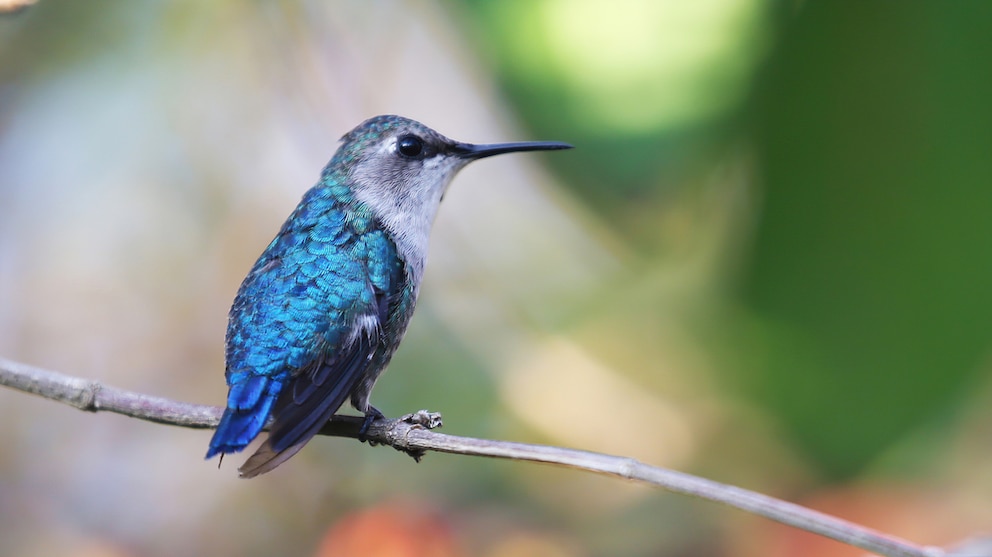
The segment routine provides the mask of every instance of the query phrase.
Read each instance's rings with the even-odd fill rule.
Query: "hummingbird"
[[[338,150],[243,280],[230,310],[226,334],[225,375],[229,390],[225,411],[211,440],[205,458],[243,451],[272,419],[268,437],[238,470],[244,479],[270,471],[296,454],[347,401],[365,417],[361,433],[384,414],[370,404],[370,392],[403,338],[415,309],[427,257],[430,231],[440,203],[454,175],[471,161],[511,152],[570,149],[571,145],[558,142],[531,142],[471,144],[454,141],[416,121],[392,114],[370,118],[343,136]]]

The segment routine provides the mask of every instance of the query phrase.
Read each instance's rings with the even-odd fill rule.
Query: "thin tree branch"
[[[670,491],[720,503],[887,557],[951,557],[940,548],[920,546],[820,512],[751,491],[679,472],[648,465],[634,459],[557,447],[454,436],[433,432],[413,420],[377,420],[368,431],[367,439],[419,456],[427,451],[541,462],[584,470],[654,485]],[[193,428],[214,428],[218,423],[222,410],[216,407],[185,403],[123,390],[96,382],[49,371],[0,358],[0,385],[41,396],[87,411],[107,411],[158,423]],[[357,438],[362,421],[359,417],[335,416],[320,434]]]

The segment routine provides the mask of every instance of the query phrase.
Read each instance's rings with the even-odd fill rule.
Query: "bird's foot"
[[[369,440],[367,436],[368,431],[373,422],[380,419],[384,419],[385,417],[383,413],[370,405],[365,413],[365,418],[358,434],[358,440],[361,442],[369,442],[370,445],[374,445],[374,442]]]
[[[416,412],[404,415],[399,418],[402,421],[411,424],[421,426],[429,430],[435,429],[443,426],[442,415],[437,412],[431,412],[425,409],[423,409]]]

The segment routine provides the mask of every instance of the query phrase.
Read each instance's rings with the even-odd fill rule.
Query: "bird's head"
[[[398,116],[386,115],[367,120],[343,136],[341,146],[324,172],[341,172],[340,179],[350,186],[356,198],[370,207],[375,215],[397,239],[406,239],[410,249],[426,249],[427,238],[439,204],[454,175],[469,162],[498,154],[525,151],[569,149],[570,145],[558,142],[527,142],[478,145],[454,141],[416,121]]]

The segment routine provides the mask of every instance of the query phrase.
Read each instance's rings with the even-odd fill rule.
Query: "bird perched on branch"
[[[273,418],[268,438],[238,471],[245,479],[270,471],[297,453],[347,400],[366,417],[362,431],[383,414],[369,404],[370,391],[402,339],[414,311],[428,251],[429,234],[438,206],[454,174],[473,160],[510,152],[567,149],[572,146],[556,142],[531,142],[476,145],[453,141],[416,121],[397,116],[377,116],[348,132],[314,188],[310,189],[243,280],[230,311],[226,339],[226,379],[230,388],[225,411],[205,457],[242,451]]]

